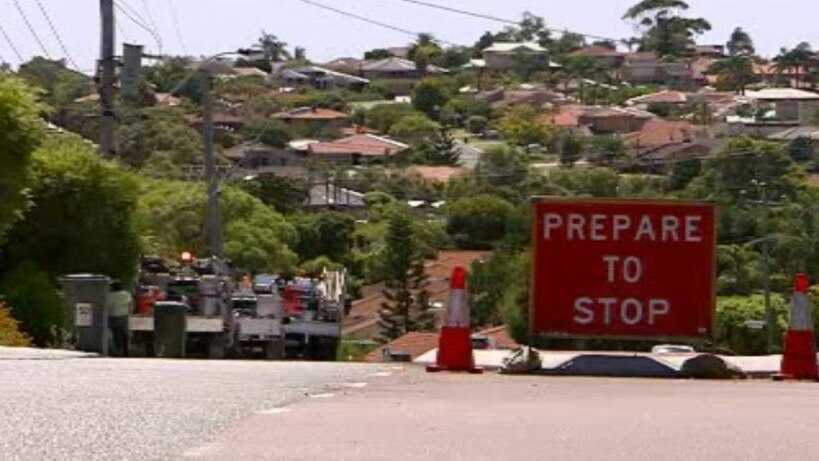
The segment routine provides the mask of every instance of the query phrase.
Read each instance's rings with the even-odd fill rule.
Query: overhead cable
[[[19,0],[14,0],[15,7],[22,18],[29,31],[32,35],[40,47],[44,54],[47,58],[51,59],[50,54],[42,41],[36,32],[29,20],[25,12],[19,3]]]
[[[46,20],[49,27],[56,39],[58,43],[64,54],[74,69],[79,72],[79,67],[68,50],[60,35],[52,21],[47,11],[42,4],[41,0],[35,0],[39,8]]]
[[[0,25],[0,31],[5,39],[20,62],[25,61],[22,55],[3,27],[1,22]]]

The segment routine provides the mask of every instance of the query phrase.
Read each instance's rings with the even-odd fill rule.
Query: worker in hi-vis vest
[[[106,301],[108,314],[108,324],[112,337],[114,346],[113,355],[124,357],[128,357],[128,317],[131,311],[133,300],[132,294],[125,290],[119,280],[114,280],[111,285],[111,291],[108,293]]]

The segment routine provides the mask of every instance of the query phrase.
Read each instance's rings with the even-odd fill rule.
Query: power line
[[[168,3],[172,18],[174,26],[176,36],[182,48],[183,52],[187,55],[188,53],[186,45],[182,34],[180,25],[174,4],[174,0],[168,0]]]
[[[488,20],[516,26],[520,25],[520,21],[503,18],[497,16],[460,9],[419,0],[396,0],[403,2],[436,9],[442,10],[454,13]],[[593,39],[612,41],[619,41],[619,40],[591,34],[581,33],[566,30],[562,30],[554,28],[544,27],[543,29],[553,32],[562,34],[571,33]]]
[[[35,39],[44,53],[47,58],[52,59],[48,51],[32,26],[25,13],[19,3],[19,0],[14,0],[15,5],[18,12],[22,17],[28,29]]]
[[[115,0],[114,6],[133,23],[147,32],[152,36],[159,49],[159,53],[161,54],[162,46],[162,41],[160,36],[144,22],[144,18],[135,10],[122,0]]]
[[[22,55],[3,27],[1,23],[0,24],[0,32],[8,43],[20,62],[22,63],[24,60]]]
[[[66,46],[47,12],[42,3],[41,0],[36,0],[37,5],[45,18],[51,30],[63,52],[75,70],[79,71],[79,67],[74,60],[72,56],[69,52]]]
[[[406,29],[359,15],[311,0],[298,0],[303,3],[326,10],[361,21],[384,28],[416,37],[420,34],[419,33]],[[436,38],[435,41],[452,46],[461,46],[461,45]]]

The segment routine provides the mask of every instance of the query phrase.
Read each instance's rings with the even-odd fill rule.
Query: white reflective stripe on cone
[[[813,331],[813,326],[810,297],[807,294],[799,292],[794,292],[792,299],[790,313],[790,329],[800,331]]]
[[[466,290],[456,290],[452,289],[450,294],[445,323],[445,326],[450,327],[470,327],[470,318]]]

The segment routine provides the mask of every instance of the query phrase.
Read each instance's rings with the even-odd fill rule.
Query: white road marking
[[[321,393],[317,394],[311,394],[310,397],[313,398],[330,398],[335,396],[335,394],[333,393]]]
[[[285,413],[292,411],[288,408],[276,407],[270,409],[264,410],[257,412],[258,414],[269,415],[273,415]]]
[[[220,451],[224,448],[224,445],[219,443],[210,443],[187,451],[183,453],[183,457],[202,457],[214,454]]]
[[[344,383],[343,386],[351,388],[362,388],[367,386],[367,383],[363,382],[353,382],[349,383]]]

